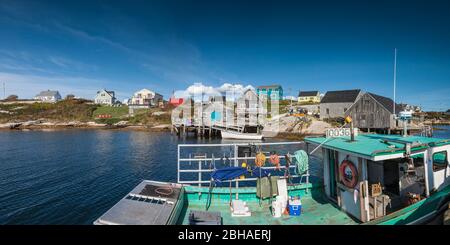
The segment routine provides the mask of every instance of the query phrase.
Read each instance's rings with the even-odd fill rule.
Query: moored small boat
[[[221,130],[221,137],[224,139],[230,139],[249,140],[261,140],[263,139],[263,135],[262,134],[254,133],[244,133],[236,131],[226,130]]]

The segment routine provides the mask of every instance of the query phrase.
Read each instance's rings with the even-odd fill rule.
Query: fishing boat
[[[367,134],[355,134],[353,129],[350,134],[331,134],[326,137],[309,137],[301,142],[262,142],[223,144],[178,144],[177,177],[178,184],[159,182],[160,187],[168,191],[175,188],[182,196],[165,203],[171,207],[162,220],[160,216],[158,224],[170,224],[277,225],[285,225],[304,224],[309,225],[388,224],[392,225],[428,223],[439,218],[448,208],[450,199],[450,171],[449,162],[450,140],[415,136],[410,136]],[[157,210],[149,199],[167,199],[164,192],[148,195],[139,191],[151,182],[143,181],[139,188],[126,195],[115,207],[119,206],[121,210],[113,207],[98,219],[94,224],[142,224],[141,220],[147,220],[146,224],[155,224],[155,212],[142,210]],[[323,165],[317,169],[323,174],[317,178],[310,177],[310,167],[316,159]],[[139,208],[131,206],[130,202],[139,202]]]

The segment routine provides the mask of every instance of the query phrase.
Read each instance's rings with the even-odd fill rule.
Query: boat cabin
[[[352,137],[348,136],[336,137],[311,137],[304,139],[309,148],[321,146],[322,150],[324,174],[324,191],[326,196],[348,214],[363,223],[381,218],[420,201],[441,190],[449,184],[450,167],[449,162],[450,140],[415,136],[408,136],[368,134],[362,134]]]

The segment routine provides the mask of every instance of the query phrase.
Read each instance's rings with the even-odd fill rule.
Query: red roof
[[[170,97],[169,104],[177,106],[183,103],[184,99],[183,101],[183,98],[176,98],[172,97],[171,99]]]

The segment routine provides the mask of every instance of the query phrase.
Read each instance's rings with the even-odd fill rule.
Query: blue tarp
[[[239,177],[240,176],[245,175],[249,172],[246,168],[238,167],[225,167],[227,168],[218,169],[214,171],[211,175],[211,178],[216,182],[221,182],[227,180],[231,180]],[[260,173],[262,178],[269,175],[269,173],[266,169],[260,169],[259,167],[255,167],[252,171],[253,173],[252,177],[260,177]]]
[[[219,182],[227,180],[231,180],[236,178],[242,175],[244,175],[248,172],[246,168],[238,167],[229,167],[225,168],[216,170],[212,173],[211,177],[215,182]]]
[[[270,175],[269,171],[267,169],[263,169],[258,167],[256,167],[252,169],[252,173],[253,173],[252,177],[259,177],[257,178],[261,177],[265,177]],[[261,172],[260,171],[261,169]],[[260,175],[261,173],[261,176]]]

